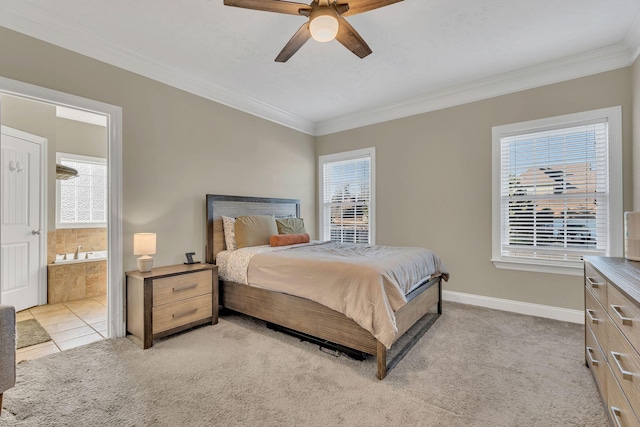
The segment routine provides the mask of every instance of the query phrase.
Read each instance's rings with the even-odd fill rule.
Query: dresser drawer
[[[202,271],[153,280],[153,307],[205,294],[212,292],[212,275],[211,271]]]
[[[640,356],[621,333],[613,322],[609,322],[607,326],[607,341],[608,361],[611,369],[630,404],[635,408],[640,408]]]
[[[585,285],[594,295],[601,304],[605,307],[607,306],[607,291],[608,285],[606,279],[595,270],[591,264],[585,261]]]
[[[640,349],[640,308],[629,300],[629,299],[613,286],[610,286],[608,290],[608,303],[607,310],[610,316],[613,321],[632,344],[637,351]]]
[[[607,374],[608,366],[602,350],[589,326],[586,327],[586,345],[585,349],[587,362],[592,371],[598,387],[602,396],[607,396]]]
[[[212,294],[208,294],[188,299],[154,308],[152,317],[153,321],[153,334],[159,333],[165,331],[207,318],[212,316]]]
[[[640,423],[637,418],[635,413],[632,411],[630,403],[626,398],[617,381],[615,376],[609,368],[607,368],[607,403],[609,415],[613,421],[613,426],[626,427],[640,427]]]
[[[585,322],[592,330],[596,338],[603,348],[605,350],[606,345],[602,342],[607,332],[606,325],[608,316],[604,307],[599,303],[591,292],[588,287],[585,287]]]

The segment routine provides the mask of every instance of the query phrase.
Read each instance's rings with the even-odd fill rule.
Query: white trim
[[[369,222],[370,244],[375,244],[376,238],[376,217],[375,212],[376,198],[375,173],[376,175],[375,158],[375,147],[361,149],[318,156],[318,223],[319,238],[323,240],[324,232],[324,199],[323,164],[338,161],[348,160],[369,157],[370,159],[370,191]]]
[[[40,162],[39,166],[40,174],[40,192],[39,197],[40,201],[39,224],[40,235],[39,236],[39,259],[37,300],[40,305],[47,303],[48,296],[47,285],[47,248],[47,212],[48,205],[47,201],[48,189],[48,139],[37,135],[32,134],[0,124],[0,132],[13,137],[35,143],[40,146]],[[0,304],[2,300],[0,291]]]
[[[125,336],[124,297],[124,284],[122,242],[122,108],[116,106],[85,98],[5,78],[0,76],[0,94],[6,94],[36,101],[65,106],[84,110],[98,114],[106,115],[108,119],[108,183],[109,199],[108,236],[108,309],[107,317],[109,337],[118,337]]]
[[[319,136],[432,111],[590,75],[625,67],[631,65],[640,51],[638,47],[640,40],[636,40],[640,18],[636,18],[624,41],[617,44],[473,82],[433,91],[411,98],[327,120],[317,121],[280,108],[242,93],[186,73],[179,69],[136,53],[127,48],[96,37],[76,27],[65,24],[55,15],[42,10],[36,17],[33,13],[33,7],[26,2],[15,1],[9,6],[3,4],[0,16],[0,25],[11,29],[158,81],[230,107],[314,136]]]
[[[453,302],[483,307],[527,315],[569,322],[573,323],[584,324],[584,311],[517,301],[497,298],[465,293],[443,290],[442,295],[443,300]]]
[[[501,252],[500,220],[501,204],[500,189],[501,181],[501,147],[500,140],[502,136],[516,133],[521,134],[542,131],[546,129],[561,127],[603,118],[607,118],[609,124],[608,161],[609,186],[608,190],[609,208],[608,217],[609,225],[608,236],[609,240],[607,256],[617,257],[622,256],[623,246],[622,156],[622,112],[620,106],[612,107],[516,123],[492,127],[492,261],[497,268],[574,275],[579,275],[571,265],[559,262],[553,263],[542,261],[516,260],[502,257]]]
[[[630,61],[632,64],[637,59],[640,54],[640,13],[638,13],[635,18],[628,31],[623,42],[631,52],[631,56]]]
[[[33,14],[33,6],[20,2],[11,3],[11,11],[7,5],[3,5],[0,15],[0,25],[64,48],[152,79],[230,107],[314,136],[315,123],[309,119],[269,104],[240,91],[230,89],[186,72],[180,69],[137,53],[124,46],[118,45],[107,39],[100,39],[76,26],[71,26],[61,21],[58,17],[41,9],[36,18]]]
[[[620,43],[615,45],[514,71],[472,82],[453,86],[389,104],[323,121],[317,123],[315,135],[320,136],[433,111],[530,89],[546,85],[574,79],[630,66],[633,62],[628,48]]]

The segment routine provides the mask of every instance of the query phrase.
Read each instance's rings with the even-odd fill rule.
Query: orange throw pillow
[[[310,238],[309,234],[282,234],[278,235],[270,235],[270,246],[274,247],[279,246],[283,246],[295,244],[306,243],[310,242]]]

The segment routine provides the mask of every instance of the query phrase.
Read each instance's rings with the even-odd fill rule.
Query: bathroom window
[[[64,180],[57,180],[56,228],[78,228],[107,227],[107,166],[106,159],[58,152],[57,157],[57,163],[78,170],[78,176]]]

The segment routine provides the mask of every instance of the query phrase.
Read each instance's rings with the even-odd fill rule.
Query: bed
[[[220,280],[220,303],[223,308],[251,316],[286,329],[335,344],[340,348],[353,349],[366,354],[375,356],[377,361],[377,378],[382,380],[390,369],[395,366],[442,312],[441,294],[443,277],[448,278],[447,272],[438,272],[420,282],[405,296],[407,302],[394,313],[397,332],[391,342],[385,340],[386,346],[369,331],[344,314],[312,300],[290,294],[248,285],[239,281]],[[225,249],[225,242],[222,217],[236,217],[246,215],[272,215],[276,217],[300,217],[300,200],[286,199],[216,195],[206,195],[206,262],[215,264],[216,256]],[[393,347],[393,356],[388,359],[388,347]],[[413,337],[401,339],[411,329]]]

